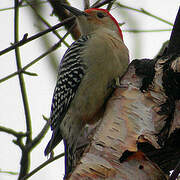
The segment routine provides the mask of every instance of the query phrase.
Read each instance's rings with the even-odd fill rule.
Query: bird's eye
[[[105,16],[103,13],[99,12],[97,12],[97,17],[100,18],[104,18]]]

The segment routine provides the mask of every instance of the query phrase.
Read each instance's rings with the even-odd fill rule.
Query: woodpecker
[[[65,146],[65,158],[66,174],[73,169],[72,160],[75,152],[78,138],[86,124],[92,124],[94,117],[97,117],[107,99],[113,91],[113,82],[123,75],[127,69],[129,61],[129,55],[128,50],[123,41],[123,35],[118,23],[112,15],[106,10],[93,8],[82,11],[67,5],[62,6],[76,16],[77,22],[81,33],[81,37],[71,45],[71,46],[65,53],[60,63],[56,87],[55,88],[52,102],[50,118],[52,136],[45,150],[45,155],[48,155],[63,138]]]

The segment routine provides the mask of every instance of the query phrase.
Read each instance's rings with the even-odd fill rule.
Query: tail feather
[[[56,146],[56,145],[60,143],[62,139],[62,136],[59,128],[55,130],[54,130],[51,138],[46,147],[44,153],[46,157]]]

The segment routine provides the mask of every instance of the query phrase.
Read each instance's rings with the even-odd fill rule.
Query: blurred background
[[[179,6],[179,0],[175,0],[171,1],[167,0],[134,0],[130,1],[124,0],[117,0],[112,7],[110,13],[116,18],[119,23],[125,23],[121,28],[123,31],[124,41],[128,48],[130,53],[130,59],[141,58],[153,58],[159,51],[163,43],[169,39],[172,27],[171,22],[173,25]],[[50,110],[53,92],[55,87],[58,65],[63,55],[68,47],[62,43],[59,48],[30,67],[27,71],[39,74],[36,76],[30,76],[25,74],[24,77],[29,105],[32,124],[32,138],[36,137],[46,123],[42,116],[49,117]],[[18,79],[18,75],[1,82],[1,79],[17,71],[15,55],[14,50],[0,56],[0,126],[11,128],[18,132],[26,132],[26,124],[21,93]],[[0,131],[0,180],[14,180],[18,178],[18,175],[13,175],[4,171],[19,173],[20,167],[21,149],[11,141],[16,137]],[[10,0],[1,0],[0,5],[0,51],[10,46],[14,41],[14,1]],[[22,67],[28,64],[45,52],[59,40],[52,32],[20,47],[20,52]],[[48,28],[41,21],[30,6],[24,6],[20,8],[19,17],[19,39],[22,39],[26,32],[30,36]],[[63,179],[64,173],[64,158],[60,158],[42,169],[29,179],[38,180],[42,178],[45,180],[54,179]],[[30,172],[42,163],[48,159],[44,155],[44,150],[51,136],[50,129],[42,140],[31,153],[31,159]],[[35,7],[38,13],[52,26],[59,23],[58,17],[52,14],[53,9],[48,1],[38,0]],[[153,17],[137,11],[126,8],[119,7],[117,3],[140,10],[142,8],[151,13],[168,21],[164,22]],[[69,0],[68,2],[73,6],[83,10],[84,6],[83,0]],[[55,155],[65,152],[62,143],[55,148]],[[62,36],[67,32],[62,26],[56,31]],[[65,39],[69,45],[74,41],[70,35]],[[22,0],[22,6],[28,3]],[[90,5],[97,1],[90,0]]]

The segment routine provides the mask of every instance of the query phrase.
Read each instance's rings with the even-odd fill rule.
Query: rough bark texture
[[[67,179],[75,180],[82,179],[114,179],[124,179],[144,179],[167,179],[168,170],[174,169],[180,156],[180,146],[174,138],[179,138],[180,113],[179,112],[180,105],[179,101],[175,100],[176,106],[175,111],[171,111],[171,104],[166,107],[168,100],[171,95],[166,95],[166,91],[163,85],[164,72],[164,68],[171,58],[161,58],[154,60],[144,60],[144,62],[137,60],[131,63],[127,72],[121,80],[121,84],[119,88],[117,88],[107,104],[105,113],[103,117],[97,125],[96,129],[88,135],[89,139],[89,144],[78,162],[76,167],[72,174],[67,177]],[[151,64],[152,68],[155,67],[154,75],[148,90],[143,93],[139,90],[142,86],[142,82],[147,83],[142,79],[145,79],[145,74],[149,74],[147,67],[150,67],[149,63]],[[175,58],[171,63],[169,71],[179,71],[180,58]],[[143,64],[144,68],[145,73],[142,78],[140,75],[139,69]],[[174,116],[172,120],[172,112]],[[86,143],[87,141],[87,133],[86,135]]]

